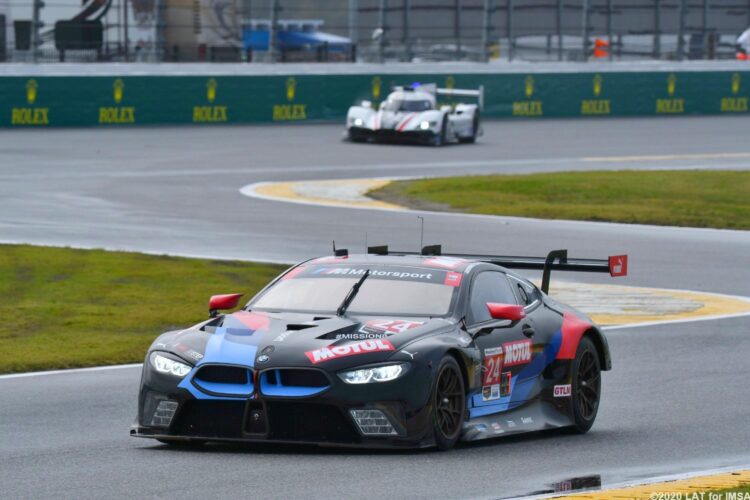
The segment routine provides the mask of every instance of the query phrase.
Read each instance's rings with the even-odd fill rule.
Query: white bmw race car
[[[480,113],[483,102],[483,86],[477,90],[449,89],[438,88],[435,84],[414,84],[409,87],[396,87],[378,109],[374,109],[370,101],[362,101],[361,105],[350,107],[347,116],[347,138],[354,142],[362,142],[370,140],[400,140],[425,143],[439,146],[450,141],[457,141],[463,143],[474,143],[477,137],[483,134],[480,121]],[[437,96],[476,97],[477,104],[458,103],[454,105],[437,105]]]

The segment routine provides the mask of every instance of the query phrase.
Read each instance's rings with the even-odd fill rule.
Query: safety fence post
[[[589,55],[589,45],[590,23],[590,0],[582,0],[582,58],[584,62],[588,61]]]
[[[512,62],[514,55],[513,22],[514,0],[507,0],[506,24],[508,43],[508,60]]]

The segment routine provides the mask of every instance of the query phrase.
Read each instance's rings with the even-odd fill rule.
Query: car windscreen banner
[[[380,267],[376,266],[321,266],[300,266],[286,275],[290,278],[360,278],[370,269],[368,279],[378,279],[400,281],[409,281],[440,284],[451,286],[456,286],[460,285],[462,273],[444,270],[405,266],[401,267],[395,266]]]

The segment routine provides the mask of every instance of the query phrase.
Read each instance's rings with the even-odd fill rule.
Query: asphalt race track
[[[608,331],[615,370],[605,374],[601,410],[595,427],[586,437],[549,433],[463,446],[452,452],[363,452],[294,447],[242,447],[208,446],[199,450],[173,450],[152,441],[129,438],[127,429],[134,419],[139,371],[136,367],[27,377],[0,377],[0,481],[3,498],[214,497],[478,497],[498,498],[547,490],[571,478],[597,476],[606,484],[682,472],[750,464],[749,391],[750,317]],[[303,206],[248,198],[238,193],[241,186],[260,181],[586,169],[657,168],[750,168],[746,117],[520,121],[485,123],[485,135],[476,146],[426,147],[348,144],[340,141],[340,126],[103,129],[4,131],[0,138],[0,241],[125,249],[150,252],[287,262],[329,252],[332,239],[354,251],[369,243],[416,250],[420,235],[415,214]],[[750,232],[742,232],[434,214],[426,217],[425,243],[442,243],[447,251],[542,255],[552,248],[569,248],[572,255],[598,257],[624,252],[631,255],[631,276],[618,283],[750,295]],[[599,276],[569,276],[578,280],[611,281]]]

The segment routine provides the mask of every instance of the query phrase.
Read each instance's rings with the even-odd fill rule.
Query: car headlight
[[[364,123],[362,119],[360,118],[355,118],[353,122],[354,124],[354,126],[362,126]]]
[[[420,129],[425,130],[429,129],[430,127],[430,122],[426,121],[422,121],[419,126],[420,126]]]
[[[337,375],[348,384],[362,384],[374,382],[385,382],[393,380],[399,377],[405,370],[404,363],[396,364],[367,368],[363,368],[354,370],[341,372]]]
[[[190,365],[165,357],[155,352],[151,354],[150,359],[152,365],[158,372],[173,375],[181,378],[188,374],[193,369]]]

